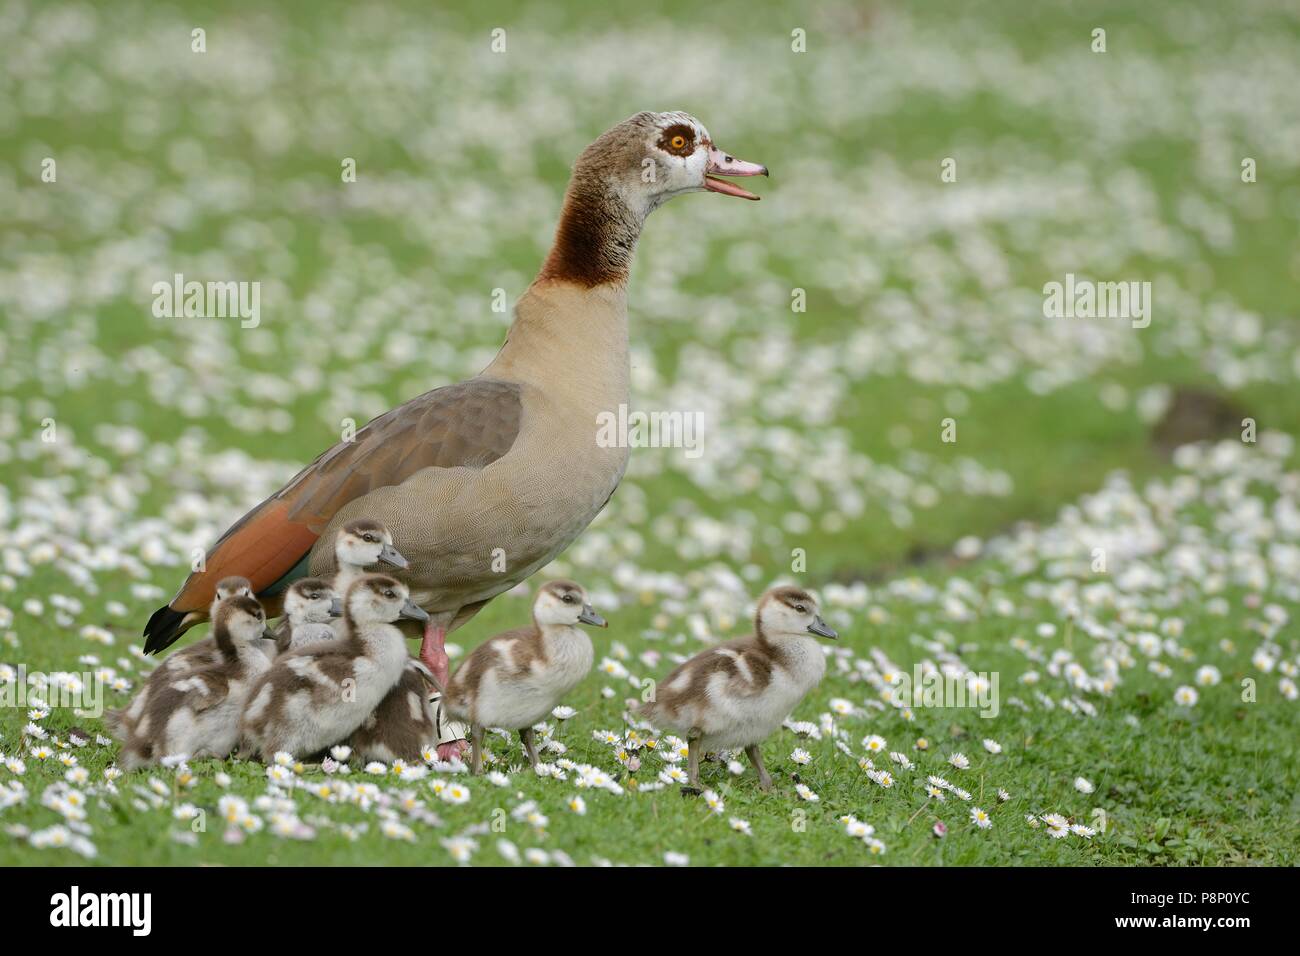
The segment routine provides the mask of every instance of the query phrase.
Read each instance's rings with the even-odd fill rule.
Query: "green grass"
[[[1262,602],[1296,613],[1296,574],[1279,559],[1263,586],[1226,575],[1227,615],[1208,614],[1209,589],[1189,580],[1125,593],[1154,623],[1097,612],[1127,638],[1176,617],[1187,625],[1171,680],[1147,673],[1142,655],[1112,696],[1085,694],[1097,716],[1043,709],[1017,681],[1032,666],[1010,642],[1023,637],[1050,654],[1066,644],[1061,608],[1039,586],[1096,583],[1086,570],[1060,574],[1043,553],[1025,574],[996,554],[965,564],[950,557],[959,538],[1003,535],[1024,520],[1047,526],[1122,468],[1139,488],[1176,472],[1152,447],[1142,396],[1159,387],[1207,386],[1235,402],[1265,430],[1300,436],[1295,312],[1296,74],[1300,21],[1285,5],[1127,4],[1037,4],[1030,13],[994,3],[866,6],[609,4],[603,23],[505,0],[434,16],[418,3],[291,5],[275,13],[218,3],[193,14],[129,2],[84,24],[30,15],[3,44],[28,50],[6,74],[0,262],[0,660],[36,671],[75,670],[86,653],[137,683],[144,669],[128,652],[149,612],[180,582],[190,540],[204,541],[335,439],[342,416],[363,420],[418,392],[477,372],[504,332],[489,304],[495,287],[517,298],[542,260],[572,156],[597,133],[638,108],[693,110],[727,148],[774,169],[759,205],[690,196],[654,214],[641,241],[629,295],[640,408],[713,408],[712,432],[747,436],[717,473],[661,450],[641,450],[611,507],[557,567],[607,597],[611,630],[596,642],[619,642],[634,675],[664,677],[670,653],[694,653],[689,616],[721,590],[710,635],[743,634],[743,601],[714,575],[740,573],[751,598],[806,550],[809,586],[868,580],[870,608],[835,607],[847,664],[878,649],[908,668],[945,632],[971,668],[1002,675],[1002,713],[917,708],[914,721],[873,711],[843,720],[851,749],[876,732],[918,764],[885,791],[831,743],[778,734],[763,749],[778,785],[771,794],[711,763],[705,778],[727,804],[721,816],[673,788],[637,794],[595,729],[621,730],[628,683],[593,674],[567,701],[579,715],[554,726],[571,759],[619,774],[627,794],[584,791],[584,817],[565,808],[575,786],[516,772],[504,789],[473,780],[468,804],[443,803],[425,781],[380,785],[418,793],[443,825],[414,824],[416,843],[383,838],[378,811],[292,795],[318,836],[300,843],[263,832],[228,845],[215,807],[223,792],[253,800],[266,790],[261,766],[197,761],[194,787],[174,792],[171,772],[137,773],[99,789],[116,747],[78,748],[97,863],[447,864],[446,837],[474,835],[474,863],[502,863],[495,840],[564,853],[577,862],[656,863],[674,851],[699,864],[1295,864],[1297,706],[1252,665]],[[40,799],[64,767],[31,757],[24,710],[0,710],[0,753],[25,755],[25,802],[0,810],[0,863],[55,865],[83,858],[30,847],[25,834],[61,821]],[[1043,320],[1041,286],[1070,272],[1156,284],[1153,326]],[[148,288],[173,274],[263,282],[263,326],[152,318]],[[1234,540],[1227,497],[1182,510],[1154,564],[1195,524],[1224,560],[1264,545]],[[454,638],[463,648],[527,618],[525,598],[499,598]],[[871,688],[833,670],[793,717],[816,722],[836,697],[864,706]],[[156,542],[166,556],[97,570],[93,594],[59,567],[97,564],[78,548],[111,545],[138,559]],[[905,593],[910,574],[941,590],[972,583],[970,622]],[[1054,841],[1023,818],[1055,811],[1091,825],[1101,808],[1106,832]],[[1172,690],[1209,662],[1224,674],[1193,709],[1175,707]],[[203,807],[209,823],[193,847],[176,841],[172,804]],[[914,783],[938,772],[973,795],[935,806]],[[871,823],[888,850],[878,858],[843,832],[842,814]],[[1247,485],[1266,505],[1295,496],[1286,479],[1269,473]],[[966,466],[1010,478],[1005,494],[962,486]],[[99,724],[58,709],[40,723],[58,737]],[[97,427],[135,429],[146,447],[123,453]],[[550,818],[542,831],[508,815],[528,799]],[[1093,671],[1100,642],[1074,633],[1071,651]],[[132,806],[147,777],[166,782],[160,805]],[[291,417],[288,433],[242,420],[278,408]],[[204,452],[155,461],[192,429]],[[692,551],[709,520],[727,529],[717,550]],[[1284,660],[1296,660],[1293,623],[1271,636]],[[32,533],[56,545],[54,562],[31,560]],[[62,594],[83,602],[62,624],[50,600]],[[505,26],[510,52],[493,59],[487,33]],[[1259,182],[1240,183],[1240,157],[1259,159]],[[80,636],[85,624],[110,628],[111,648]],[[359,183],[339,183],[342,156],[358,159]],[[58,184],[39,183],[43,156],[59,159]],[[187,52],[192,27],[208,30],[208,54]],[[234,448],[249,461],[225,470],[209,457]],[[971,805],[993,813],[989,832],[967,824]],[[1110,53],[1089,53],[1088,34],[1105,26]],[[943,157],[959,159],[958,183],[938,181]],[[808,30],[808,54],[788,52],[793,28]],[[44,417],[58,421],[59,443],[38,443]],[[973,766],[944,773],[946,755],[961,750]],[[1141,529],[1116,517],[1108,530],[1131,541]],[[958,419],[958,442],[940,442],[941,419]],[[336,825],[365,822],[371,830],[351,842]],[[1245,677],[1260,682],[1257,703],[1239,699]],[[808,312],[790,312],[793,288],[807,290]],[[636,780],[653,781],[661,761],[648,756]],[[114,520],[86,521],[104,496]],[[793,452],[762,443],[786,428]],[[794,794],[796,777],[821,797],[814,804]],[[752,824],[752,839],[728,829],[731,816]],[[1042,689],[1058,701],[1070,692],[1053,678]],[[813,754],[806,768],[788,759],[796,745]],[[753,381],[756,393],[737,399],[732,381]],[[824,388],[826,415],[804,418]],[[1229,81],[1250,93],[1223,103]]]

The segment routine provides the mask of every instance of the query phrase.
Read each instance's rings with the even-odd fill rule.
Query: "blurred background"
[[[636,406],[705,412],[705,455],[694,461],[672,450],[634,455],[629,480],[583,545],[669,569],[717,558],[779,570],[793,547],[809,548],[818,577],[849,580],[949,549],[956,540],[1050,514],[1119,466],[1141,475],[1163,467],[1158,425],[1221,431],[1249,413],[1263,426],[1294,431],[1300,422],[1296,312],[1300,257],[1300,13],[1289,3],[1110,3],[604,4],[596,12],[487,1],[469,12],[420,3],[202,4],[16,2],[0,4],[3,59],[0,273],[0,472],[11,489],[40,474],[73,481],[70,465],[32,451],[42,420],[56,420],[67,455],[89,450],[109,461],[142,515],[175,505],[178,491],[204,495],[185,533],[200,539],[337,438],[342,418],[363,422],[409,396],[477,372],[498,346],[510,317],[492,310],[494,288],[514,301],[548,248],[570,162],[602,130],[639,109],[685,109],[701,118],[724,148],[773,168],[758,206],[688,196],[650,219],[630,285]],[[1153,322],[1140,331],[1121,319],[1044,319],[1042,286],[1066,275],[1153,283]],[[151,286],[180,272],[188,279],[260,281],[262,324],[153,316]],[[955,445],[938,440],[945,417],[959,423]],[[1243,158],[1256,160],[1257,182],[1242,183]],[[343,159],[355,159],[357,182],[342,183]],[[1093,52],[1094,28],[1105,29],[1107,53]],[[57,181],[41,181],[45,159],[56,160]],[[941,163],[952,158],[957,181],[941,182]],[[194,29],[204,30],[206,53],[192,51]],[[792,311],[794,289],[806,294],[806,312]],[[1212,396],[1181,402],[1193,385]]]

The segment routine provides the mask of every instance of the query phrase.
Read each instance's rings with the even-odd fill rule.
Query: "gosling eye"
[[[806,613],[807,609],[805,605],[801,604],[797,604],[795,607],[796,612],[802,614]]]
[[[363,540],[368,543],[374,543],[375,539],[373,535],[369,534],[363,535]]]
[[[561,599],[564,603],[568,604],[572,604],[574,601],[573,594],[564,594]]]
[[[384,592],[384,596],[388,598],[395,599],[397,595],[393,590],[389,589]]]

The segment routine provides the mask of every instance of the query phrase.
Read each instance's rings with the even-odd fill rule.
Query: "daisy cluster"
[[[1081,820],[1096,803],[1065,814],[1050,807],[1032,808],[999,784],[999,769],[1015,752],[994,734],[976,740],[959,733],[942,743],[916,731],[927,710],[898,690],[907,674],[940,674],[964,682],[974,696],[989,677],[974,659],[989,649],[956,636],[973,621],[1004,620],[1008,649],[1024,662],[1002,704],[1013,716],[1064,711],[1079,720],[1094,720],[1113,704],[1131,701],[1127,686],[1169,685],[1165,705],[1172,717],[1198,705],[1204,695],[1239,693],[1223,674],[1247,675],[1275,699],[1294,703],[1300,655],[1283,635],[1300,592],[1295,553],[1300,536],[1300,479],[1287,469],[1289,440],[1268,434],[1256,447],[1231,442],[1180,449],[1174,475],[1136,487],[1122,474],[1062,512],[1054,522],[962,548],[980,553],[970,575],[948,575],[938,584],[915,578],[824,587],[825,615],[839,627],[863,636],[903,615],[925,631],[889,649],[854,642],[831,648],[823,710],[788,719],[785,729],[804,744],[789,750],[788,765],[799,776],[787,798],[813,806],[824,800],[814,787],[820,765],[841,764],[861,774],[860,798],[873,815],[905,812],[910,823],[923,815],[940,837],[962,822],[974,832],[996,830],[1003,807],[1014,807],[1030,827],[1051,837],[1091,840],[1098,831]],[[487,755],[490,773],[477,788],[462,782],[463,762],[442,763],[431,750],[420,763],[350,765],[347,747],[336,748],[322,764],[310,766],[282,753],[266,768],[262,794],[223,793],[214,806],[226,844],[269,838],[311,841],[323,833],[420,843],[429,834],[455,862],[473,861],[485,835],[471,822],[450,836],[441,811],[474,805],[475,792],[508,791],[524,768],[502,756],[508,736],[500,731]],[[686,741],[644,723],[623,707],[623,698],[715,638],[721,622],[738,629],[750,613],[741,582],[717,569],[672,581],[681,605],[662,600],[639,654],[617,639],[594,670],[605,712],[620,714],[623,725],[588,732],[595,750],[579,761],[557,731],[580,715],[566,705],[536,729],[544,759],[533,776],[553,795],[549,806],[584,818],[591,799],[644,799],[685,782]],[[211,811],[186,796],[204,778],[182,758],[160,773],[124,778],[112,765],[93,777],[83,764],[116,746],[102,734],[48,729],[52,711],[45,699],[76,676],[59,672],[32,679],[18,749],[0,754],[6,775],[0,809],[35,803],[59,821],[33,829],[14,823],[7,831],[37,849],[62,848],[94,856],[93,810],[108,823],[113,805],[169,816],[177,844],[195,846],[202,841],[189,827]],[[117,703],[149,664],[128,649],[109,668],[90,652],[80,662],[97,671]],[[700,811],[740,837],[753,834],[751,821],[727,812],[728,788],[715,785],[699,798]],[[540,839],[549,832],[550,816],[540,799],[519,796],[507,812]],[[841,824],[872,855],[885,853],[885,841],[854,812],[844,812]],[[1235,619],[1234,638],[1189,641],[1189,627],[1213,627],[1214,618]],[[73,616],[64,627],[92,646],[105,645],[55,593],[48,601]],[[616,570],[603,583],[614,603],[635,604],[639,595],[620,586]],[[1095,573],[1089,560],[1099,541],[1112,548],[1112,572]],[[736,754],[723,753],[716,759],[733,781],[748,771]],[[1095,785],[1078,775],[1060,789],[1097,799]],[[229,792],[232,777],[222,768],[205,782]],[[498,855],[511,861],[513,843],[497,842]],[[21,674],[10,666],[0,676],[12,687]],[[1184,615],[1195,606],[1205,618],[1190,626]],[[524,852],[520,862],[544,862]]]

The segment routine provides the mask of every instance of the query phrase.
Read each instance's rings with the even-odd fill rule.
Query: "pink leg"
[[[431,619],[425,626],[419,656],[420,660],[428,667],[442,688],[446,688],[449,678],[449,660],[445,650],[446,626],[435,624]]]
[[[439,759],[446,761],[450,761],[459,756],[471,747],[465,739],[460,739],[436,746]]]

